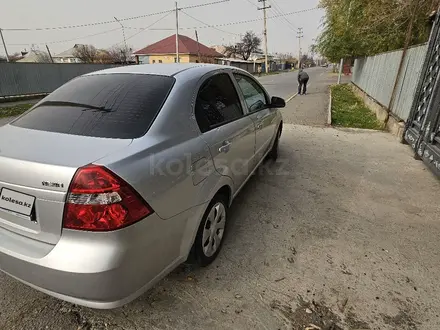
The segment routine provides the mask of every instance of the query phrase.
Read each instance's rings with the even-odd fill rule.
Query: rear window
[[[175,79],[171,77],[152,75],[128,74],[104,74],[79,77],[67,83],[52,93],[35,106],[30,112],[12,123],[16,126],[30,129],[84,136],[126,139],[131,139],[140,137],[146,133],[160,110],[174,84]]]

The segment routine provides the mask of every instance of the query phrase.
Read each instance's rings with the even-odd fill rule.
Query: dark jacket
[[[298,74],[298,82],[304,81],[309,79],[309,75],[306,72],[302,70],[300,70]]]

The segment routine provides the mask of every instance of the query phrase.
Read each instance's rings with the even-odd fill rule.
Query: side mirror
[[[273,96],[271,100],[270,108],[284,108],[286,105],[285,100],[282,98]]]

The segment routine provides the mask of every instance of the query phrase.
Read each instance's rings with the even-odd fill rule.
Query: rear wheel
[[[193,249],[194,257],[196,263],[203,267],[207,266],[215,260],[220,251],[223,241],[225,235],[228,210],[227,198],[222,195],[217,195],[210,203],[205,213],[199,228],[195,241]]]
[[[275,162],[278,158],[279,142],[281,135],[282,131],[282,127],[280,126],[277,132],[277,136],[276,137],[273,145],[271,150],[268,155],[268,158],[274,160]]]

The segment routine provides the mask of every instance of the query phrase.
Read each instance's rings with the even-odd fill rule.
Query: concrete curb
[[[285,101],[286,103],[287,104],[295,98],[298,94],[297,92],[296,94],[295,94],[290,97]]]
[[[5,104],[6,104],[7,107],[7,103],[24,101],[29,100],[38,100],[43,98],[49,94],[50,93],[45,93],[41,94],[34,94],[28,95],[14,96],[4,97],[0,97],[0,103]]]
[[[330,86],[329,100],[328,115],[327,124],[331,126],[332,124],[332,90]]]

